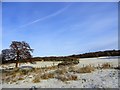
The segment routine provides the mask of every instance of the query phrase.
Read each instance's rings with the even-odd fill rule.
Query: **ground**
[[[17,80],[15,81],[10,82],[9,79],[8,82],[3,82],[2,87],[3,88],[23,88],[30,88],[34,86],[37,88],[118,88],[118,73],[120,72],[119,69],[115,69],[115,67],[118,67],[118,58],[116,57],[101,57],[97,58],[88,58],[80,59],[80,63],[77,65],[58,68],[56,65],[61,62],[54,62],[54,65],[53,62],[36,62],[36,64],[23,64],[19,67],[26,66],[24,65],[29,66],[27,65],[37,68],[32,71],[31,71],[26,74],[26,72],[20,74],[18,70],[15,74],[14,72],[14,77],[12,77],[12,81],[13,79]],[[4,67],[15,66],[12,64],[8,66],[4,66]],[[6,78],[5,74],[3,78]],[[8,79],[10,75],[9,75],[7,79]],[[11,75],[13,75],[12,73]],[[20,77],[21,75],[21,79]],[[19,80],[18,78],[19,76]]]

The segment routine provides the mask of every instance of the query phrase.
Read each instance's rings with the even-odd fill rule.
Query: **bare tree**
[[[30,52],[31,52],[34,50],[32,49],[31,48],[28,43],[27,43],[23,41],[21,42],[17,41],[13,41],[11,45],[10,46],[11,49],[14,53],[15,58],[16,62],[16,67],[18,67],[18,64],[20,59],[24,59],[31,58],[32,57]]]

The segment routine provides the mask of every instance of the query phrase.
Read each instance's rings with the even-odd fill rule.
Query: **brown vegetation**
[[[24,80],[24,78],[20,77],[19,76],[18,80]]]
[[[86,66],[84,67],[79,69],[78,72],[79,73],[90,73],[95,70],[95,68],[90,66]]]
[[[41,75],[41,79],[45,79],[54,78],[54,75],[56,74],[52,73],[43,73],[45,74]]]
[[[11,71],[2,73],[4,74],[4,78],[2,79],[4,82],[8,82],[13,83],[19,80],[24,80],[26,76],[27,77],[28,77],[32,75],[33,80],[32,81],[33,83],[37,83],[41,81],[39,80],[46,79],[55,78],[64,82],[67,81],[73,80],[77,80],[79,78],[75,75],[71,74],[71,72],[74,72],[74,74],[77,73],[90,73],[96,69],[96,68],[89,65],[84,67],[81,67],[81,68],[74,65],[72,65],[68,67],[69,66],[67,66],[59,68],[56,66],[46,67],[40,68],[26,69],[22,69],[16,68]],[[111,68],[111,67],[110,63],[106,63],[102,64],[101,68],[103,69],[107,69]],[[55,71],[52,72],[48,72],[52,70],[53,70]]]
[[[35,76],[33,80],[32,81],[33,83],[37,83],[40,82],[40,76]]]
[[[90,73],[95,70],[95,68],[88,65],[89,66],[81,67],[83,68],[74,67],[70,67],[69,70],[70,72],[83,73]]]
[[[66,74],[64,75],[58,75],[56,78],[59,80],[64,81],[62,82],[73,80],[77,80],[79,78],[75,75]]]
[[[76,60],[72,61],[64,61],[58,64],[58,67],[68,66],[75,65],[79,63],[79,60]]]
[[[110,63],[105,63],[103,64],[102,65],[102,69],[107,69],[111,68],[111,67]]]
[[[68,72],[67,68],[59,68],[54,72],[57,74],[64,74]]]
[[[120,50],[108,50],[104,51],[92,52],[81,54],[68,56],[68,57],[79,58],[88,58],[95,57],[108,56],[120,56]]]

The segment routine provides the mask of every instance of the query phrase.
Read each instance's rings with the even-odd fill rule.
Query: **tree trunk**
[[[17,52],[16,64],[16,69],[18,67],[19,57],[19,52]]]
[[[16,62],[16,69],[18,66],[18,59]]]

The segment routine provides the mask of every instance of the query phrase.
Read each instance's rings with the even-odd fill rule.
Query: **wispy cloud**
[[[70,4],[65,7],[57,11],[56,12],[49,15],[35,20],[26,24],[22,25],[19,27],[14,30],[21,28],[26,27],[32,24],[45,20],[49,18],[51,18],[58,15],[63,12],[71,6],[71,4]]]

